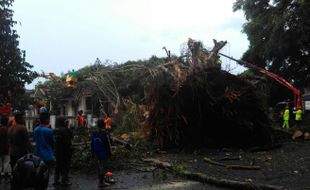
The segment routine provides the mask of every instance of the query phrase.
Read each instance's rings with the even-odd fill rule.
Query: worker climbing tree
[[[67,73],[66,80],[65,88],[76,88],[77,78],[77,72],[73,70],[72,69],[72,73],[71,71],[68,75]]]

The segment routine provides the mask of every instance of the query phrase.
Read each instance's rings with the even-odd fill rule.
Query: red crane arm
[[[300,91],[293,86],[287,81],[283,78],[275,74],[268,71],[253,64],[246,62],[242,60],[238,60],[234,58],[221,53],[218,53],[221,55],[238,63],[246,67],[254,69],[265,75],[269,76],[269,77],[274,79],[281,84],[292,91],[296,96],[297,98],[296,103],[296,107],[299,108],[301,107],[301,95]]]

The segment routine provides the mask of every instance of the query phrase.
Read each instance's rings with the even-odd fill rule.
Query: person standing
[[[69,180],[68,174],[69,174],[71,160],[72,154],[72,142],[73,136],[72,132],[68,127],[68,123],[65,118],[61,117],[56,120],[56,128],[54,132],[55,136],[56,143],[55,144],[55,148],[56,164],[54,178],[54,185],[57,185],[68,186],[72,184]],[[60,180],[59,182],[60,178],[61,176],[61,182]]]
[[[50,172],[51,172],[52,169],[55,163],[55,158],[53,150],[55,142],[55,141],[52,129],[49,126],[50,119],[49,118],[49,114],[46,108],[45,107],[41,107],[39,111],[40,125],[35,128],[34,134],[34,138],[36,145],[36,155],[40,157],[44,162],[47,166]]]
[[[91,141],[91,151],[94,158],[96,159],[98,171],[99,187],[108,186],[109,184],[104,181],[105,179],[105,175],[108,170],[107,171],[106,165],[107,159],[112,155],[111,150],[111,139],[109,135],[110,134],[106,132],[104,120],[103,119],[99,119],[97,123],[97,131],[92,132]]]
[[[3,177],[6,181],[9,179],[9,152],[8,133],[8,119],[6,116],[2,116],[1,118],[0,129],[0,166],[1,170],[0,177],[0,184],[2,180]]]
[[[78,116],[77,114],[76,119],[78,124],[78,128],[81,129],[82,127],[82,130],[85,126],[85,119],[83,115],[83,110],[81,110],[78,112]]]
[[[107,130],[111,130],[111,119],[109,115],[107,114],[105,114],[104,121],[105,125],[105,129]]]
[[[290,107],[286,106],[283,114],[283,123],[282,128],[287,128],[288,130],[289,126],[289,117],[290,113],[289,108]]]
[[[10,160],[11,169],[13,170],[16,163],[18,159],[31,152],[31,144],[30,144],[28,132],[26,128],[25,123],[24,113],[19,111],[18,111],[13,112],[15,120],[15,124],[8,129],[9,150]]]
[[[301,125],[302,120],[302,116],[303,112],[301,108],[297,108],[297,111],[294,112],[295,116],[296,127],[300,127]]]

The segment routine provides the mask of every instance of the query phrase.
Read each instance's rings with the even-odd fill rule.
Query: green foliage
[[[279,75],[282,76],[289,81],[293,80],[295,81],[294,85],[299,88],[310,87],[310,75],[309,71],[310,61],[310,2],[302,0],[289,0],[285,1],[277,0],[237,0],[234,5],[234,11],[240,10],[244,11],[245,17],[247,21],[243,27],[243,32],[247,34],[250,44],[249,48],[242,58]]]
[[[57,106],[62,104],[61,100],[70,95],[70,91],[69,93],[68,90],[64,88],[65,78],[60,78],[56,80],[49,80],[42,84],[42,83],[36,85],[36,89],[42,89],[46,93],[43,97],[44,99],[48,99],[48,101],[52,102],[53,106],[54,106],[53,109],[57,108]],[[51,110],[51,112],[54,112],[56,110]]]
[[[20,50],[18,47],[19,43],[18,39],[19,37],[17,33],[13,28],[16,23],[13,19],[13,11],[8,8],[12,6],[13,0],[0,0],[0,78],[1,84],[0,99],[0,103],[11,102],[15,108],[22,109],[25,107],[17,107],[24,105],[23,100],[25,100],[24,98],[20,99],[25,93],[24,86],[26,83],[30,83],[38,76],[36,72],[31,71],[32,65],[31,65],[25,61],[25,51]]]
[[[57,105],[62,105],[62,100],[67,97],[70,98],[74,98],[74,103],[85,93],[91,93],[93,98],[93,102],[95,106],[94,110],[95,114],[102,114],[103,111],[111,114],[116,103],[117,97],[121,99],[120,103],[122,103],[122,99],[128,99],[137,104],[143,103],[144,99],[144,90],[148,82],[147,78],[151,75],[150,70],[165,62],[164,58],[159,58],[153,55],[150,59],[146,60],[129,61],[122,64],[113,63],[110,61],[103,62],[96,60],[95,64],[83,67],[83,68],[77,71],[77,76],[78,80],[76,89],[68,89],[64,88],[65,78],[63,77],[57,80],[51,80],[37,86],[37,87],[46,90],[48,99],[54,104],[54,109],[57,109]],[[124,120],[129,121],[129,125],[125,124],[127,129],[133,129],[138,125],[136,120],[132,120],[133,115],[132,115],[131,110],[126,111],[125,112]],[[124,110],[124,107],[120,108]]]
[[[139,108],[136,106],[132,106],[123,112],[122,117],[120,124],[117,127],[114,132],[114,134],[119,135],[123,134],[123,133],[139,131],[139,128],[141,131],[140,125],[140,121],[138,117],[139,115]]]

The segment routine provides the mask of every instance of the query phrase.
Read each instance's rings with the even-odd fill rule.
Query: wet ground
[[[160,176],[154,176],[154,172],[141,172],[133,170],[125,171],[114,172],[114,176],[117,181],[116,183],[108,187],[99,188],[97,185],[97,176],[94,174],[87,174],[75,173],[71,174],[72,186],[68,187],[54,187],[52,184],[53,179],[51,177],[48,190],[85,190],[108,189],[110,190],[115,189],[134,189],[140,190],[144,189],[151,190],[174,190],[178,189],[183,190],[193,190],[198,189],[205,190],[203,189],[214,190],[220,190],[220,188],[215,187],[200,183],[200,182],[193,181],[182,179],[178,177],[168,173],[164,173]],[[0,186],[0,190],[10,190],[10,185],[3,182]]]
[[[244,182],[245,181],[250,181],[254,184],[256,183],[282,186],[287,189],[298,190],[305,190],[310,189],[310,141],[299,140],[297,141],[293,141],[285,142],[281,147],[267,151],[250,152],[239,150],[230,149],[197,151],[193,153],[184,153],[182,156],[174,154],[159,155],[154,158],[164,161],[171,162],[182,167],[184,170],[188,170],[192,172],[200,172],[219,179],[226,179]],[[257,170],[232,169],[223,167],[205,162],[204,159],[205,157],[223,164],[230,165],[254,166],[258,166],[261,168]]]
[[[254,184],[257,183],[282,186],[287,189],[298,190],[310,190],[310,141],[304,140],[289,141],[283,142],[282,146],[266,151],[263,150],[254,152],[235,149],[213,149],[167,152],[160,151],[160,153],[153,152],[152,154],[145,153],[138,155],[138,158],[142,156],[168,162],[179,169],[194,172],[200,172],[215,178],[232,180],[244,182],[249,181]],[[153,190],[157,189],[168,190],[173,190],[177,189],[186,190],[196,189],[219,190],[227,190],[227,188],[216,187],[209,184],[204,184],[198,181],[194,181],[176,176],[171,172],[162,169],[156,168],[137,159],[134,159],[124,165],[132,164],[131,166],[113,172],[116,183],[108,187],[102,188],[97,187],[98,182],[96,172],[77,172],[71,173],[72,186],[68,187],[54,187],[52,184],[53,178],[51,177],[48,190],[81,190],[104,189],[148,189]],[[231,165],[260,166],[259,170],[235,170],[208,163],[204,161],[205,157],[224,164]],[[0,185],[0,190],[10,190],[10,185],[3,182]],[[119,162],[124,162],[123,158],[119,158]],[[115,163],[117,159],[112,162]]]

